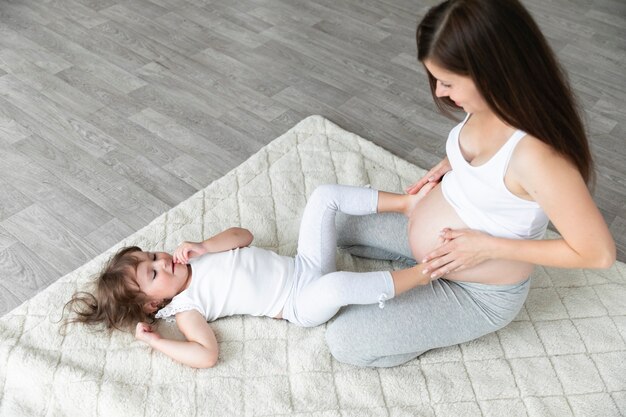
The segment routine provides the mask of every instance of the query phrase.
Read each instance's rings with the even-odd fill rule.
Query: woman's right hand
[[[189,242],[185,241],[180,244],[175,250],[173,254],[173,259],[175,263],[183,264],[187,264],[190,258],[196,257],[201,255],[207,252],[206,248],[202,243],[198,242]]]
[[[436,183],[440,182],[444,174],[448,172],[452,169],[449,161],[447,157],[446,157],[432,168],[419,180],[415,183],[408,187],[407,186],[406,193],[409,194],[414,194],[418,193],[423,186],[429,183]]]

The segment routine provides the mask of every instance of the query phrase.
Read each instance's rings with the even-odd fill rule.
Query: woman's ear
[[[161,304],[162,304],[162,300],[155,300],[145,303],[143,308],[146,313],[150,314],[154,313],[159,309]]]

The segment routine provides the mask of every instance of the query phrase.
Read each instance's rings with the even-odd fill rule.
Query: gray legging
[[[283,308],[283,317],[290,322],[307,327],[320,325],[334,316],[342,306],[350,304],[376,304],[377,308],[384,305],[384,301],[393,298],[395,289],[390,271],[377,271],[362,273],[335,271],[336,240],[335,217],[338,211],[356,216],[375,213],[377,209],[378,191],[367,188],[336,185],[322,185],[315,189],[309,198],[302,217],[298,242],[298,252],[295,258],[295,278],[289,295]]]
[[[427,285],[418,287],[387,301],[384,310],[375,305],[354,305],[345,307],[335,319],[327,326],[326,339],[332,355],[339,361],[361,366],[391,367],[404,363],[431,349],[463,343],[500,329],[512,321],[521,309],[529,290],[530,279],[514,285],[488,285],[439,279]],[[416,264],[408,245],[407,220],[405,216],[394,213],[383,213],[356,217],[338,213],[336,220],[338,244],[355,255],[372,258],[404,261],[409,267]]]

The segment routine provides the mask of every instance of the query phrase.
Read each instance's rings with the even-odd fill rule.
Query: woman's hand
[[[183,264],[187,264],[190,258],[196,257],[202,255],[208,251],[203,244],[198,242],[189,242],[185,241],[179,245],[176,249],[173,254],[173,259],[175,263]]]
[[[430,252],[422,262],[424,275],[430,275],[431,279],[439,278],[453,272],[464,270],[475,266],[489,259],[493,251],[494,238],[488,234],[469,229],[458,229],[454,230],[446,228],[441,231],[440,236],[441,245],[436,249]]]
[[[407,194],[415,194],[425,185],[429,183],[436,183],[440,182],[444,174],[448,172],[452,169],[449,161],[447,157],[432,168],[418,181],[407,188],[406,191]]]
[[[154,330],[150,324],[143,322],[139,322],[136,327],[135,338],[146,343],[150,345],[161,338],[160,334]]]

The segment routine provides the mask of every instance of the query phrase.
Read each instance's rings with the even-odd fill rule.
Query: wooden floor
[[[308,115],[320,114],[342,126],[425,168],[442,158],[446,136],[453,123],[436,113],[422,69],[415,60],[415,22],[435,0],[0,0],[0,310],[1,315],[136,230],[241,163],[253,153]],[[599,173],[594,195],[619,245],[620,259],[626,259],[626,75],[626,4],[621,0],[525,0],[566,68],[584,109]]]

